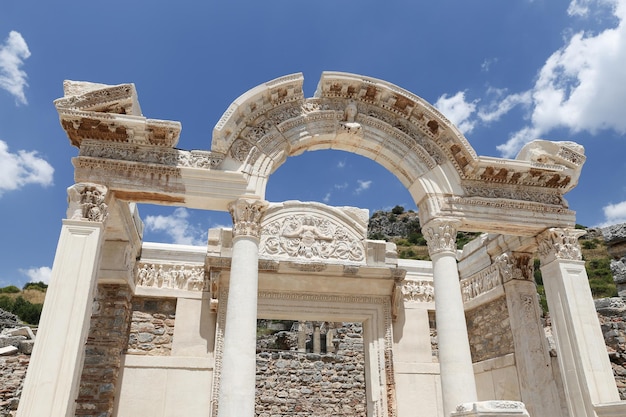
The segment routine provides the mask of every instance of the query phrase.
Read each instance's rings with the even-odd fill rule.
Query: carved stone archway
[[[70,189],[70,209],[63,225],[42,320],[18,412],[18,417],[51,416],[112,412],[120,371],[131,389],[129,404],[141,414],[150,406],[155,416],[193,415],[207,417],[251,416],[254,412],[254,331],[258,306],[263,309],[276,292],[284,301],[283,288],[262,289],[263,279],[277,275],[280,282],[298,282],[293,271],[321,273],[329,283],[323,294],[300,298],[322,297],[332,309],[336,300],[361,300],[355,294],[380,297],[373,304],[390,307],[375,320],[364,314],[355,319],[381,323],[380,317],[397,317],[396,325],[383,325],[372,339],[386,339],[370,356],[382,362],[369,370],[388,371],[396,360],[409,365],[397,387],[399,417],[415,412],[411,399],[420,391],[430,403],[429,416],[528,415],[520,402],[479,403],[464,310],[496,298],[504,310],[526,308],[526,314],[513,317],[519,323],[532,319],[540,326],[533,304],[531,274],[503,274],[514,266],[525,265],[539,249],[549,306],[554,309],[557,347],[564,386],[563,393],[570,415],[591,417],[623,414],[601,336],[574,231],[575,217],[563,196],[576,185],[585,158],[582,146],[569,142],[535,141],[524,147],[515,160],[477,156],[465,137],[431,105],[411,93],[385,81],[348,73],[324,72],[313,98],[304,98],[301,73],[279,78],[248,91],[231,104],[214,128],[211,150],[177,150],[181,124],[143,117],[133,84],[113,86],[80,82],[65,82],[65,96],[55,101],[62,125],[79,154],[73,161],[76,185]],[[283,228],[277,241],[262,240],[262,221],[269,204],[263,200],[270,175],[290,156],[319,149],[338,149],[362,155],[384,166],[402,182],[417,204],[432,263],[417,265],[397,262],[394,249],[381,242],[362,246],[364,226],[345,228],[343,240],[331,240],[313,220],[301,215],[296,229]],[[142,226],[133,202],[232,212],[233,230],[210,235],[207,248],[142,245]],[[131,297],[158,298],[136,304],[147,310],[161,306],[170,314],[175,305],[176,320],[160,313],[158,320],[176,321],[170,357],[152,359],[123,355],[134,305]],[[135,273],[142,262],[167,266],[171,285],[173,275],[186,284],[140,288]],[[394,414],[395,394],[391,374],[369,393],[387,401],[370,401],[382,417]],[[519,386],[543,386],[531,370],[540,360],[510,361],[506,365],[520,380]],[[460,257],[456,244],[456,231],[488,231]],[[300,238],[304,255],[316,255],[316,261],[292,262],[290,251],[276,247]],[[429,322],[435,308],[439,362],[430,363]],[[520,393],[536,407],[552,402],[526,387]],[[544,343],[527,343],[522,333],[510,345],[521,354]],[[385,285],[347,286],[356,272]],[[205,394],[193,397],[180,382],[192,378]],[[214,310],[221,295],[229,297],[218,327]],[[221,369],[220,391],[209,398],[214,369]],[[228,290],[219,289],[219,268],[229,269]],[[94,386],[91,372],[107,371],[103,386]],[[210,249],[218,241],[231,242],[219,257]],[[383,258],[386,272],[361,267]],[[345,222],[361,218],[355,211],[335,218]],[[224,338],[215,350],[215,330],[224,328]],[[157,381],[159,388],[145,393],[142,385]],[[209,404],[218,402],[220,415],[211,416]],[[541,373],[554,389],[556,381],[549,371]],[[99,291],[97,304],[115,308],[94,308],[94,288]],[[100,354],[106,354],[107,366],[96,367]],[[500,302],[507,290],[510,303]],[[391,355],[391,330],[396,358]],[[93,190],[99,191],[95,210]],[[411,333],[427,336],[416,341]],[[313,205],[311,212],[327,210]],[[534,357],[547,357],[543,350]]]

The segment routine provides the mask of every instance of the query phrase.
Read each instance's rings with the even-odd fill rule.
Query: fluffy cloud
[[[148,231],[157,232],[162,232],[169,236],[174,244],[193,245],[206,245],[207,232],[189,223],[189,211],[184,208],[177,208],[171,215],[167,216],[157,215],[159,216],[147,216],[145,220],[145,225]]]
[[[449,97],[445,94],[439,97],[434,106],[440,111],[464,134],[470,133],[475,128],[475,121],[471,117],[476,110],[477,101],[469,102],[465,100],[465,92],[459,91],[453,96]]]
[[[29,282],[42,282],[46,284],[49,284],[52,271],[50,267],[44,267],[32,268],[24,270],[20,270],[20,272],[29,277]]]
[[[54,169],[48,162],[38,156],[37,152],[20,150],[16,153],[11,153],[6,142],[0,140],[0,197],[3,192],[18,189],[25,185],[34,183],[44,186],[52,185]]]
[[[357,180],[358,186],[355,190],[355,194],[359,194],[364,191],[370,188],[372,181],[370,180]]]
[[[579,32],[572,35],[564,46],[551,55],[540,70],[534,86],[530,92],[532,99],[530,119],[530,125],[513,134],[509,140],[498,147],[504,157],[512,157],[526,142],[540,137],[553,129],[566,128],[575,133],[585,131],[593,134],[606,129],[613,130],[621,134],[626,134],[626,121],[623,108],[626,98],[626,13],[626,2],[614,0],[599,0],[598,5],[610,5],[613,17],[617,19],[617,25],[596,33],[586,32]],[[586,16],[589,11],[590,0],[573,1],[568,11],[570,15]]]
[[[603,209],[605,220],[599,227],[604,227],[616,224],[626,223],[626,201],[622,201],[622,202],[614,204],[610,204],[602,208]]]
[[[24,93],[24,89],[27,85],[26,79],[28,75],[21,68],[25,59],[29,58],[31,54],[25,41],[19,32],[11,31],[8,37],[3,44],[0,44],[0,88],[4,89],[14,96],[18,104],[28,104]]]

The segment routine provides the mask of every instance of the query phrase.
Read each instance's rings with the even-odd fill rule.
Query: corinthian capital
[[[453,219],[436,219],[427,223],[422,229],[423,234],[427,241],[430,256],[438,253],[446,251],[456,253],[456,242],[457,228],[461,222]]]
[[[250,236],[260,238],[261,228],[260,223],[264,213],[268,206],[267,202],[263,200],[250,198],[241,198],[229,204],[228,208],[233,220],[233,237],[244,236]]]
[[[108,189],[102,185],[90,183],[77,183],[67,189],[68,195],[68,203],[67,218],[74,220],[84,220],[98,222],[104,222],[108,214],[108,207],[105,202]]]
[[[578,242],[578,238],[587,232],[583,230],[555,228],[549,228],[537,236],[538,246],[538,251],[541,262],[545,264],[555,259],[570,260],[582,260],[582,255]]]

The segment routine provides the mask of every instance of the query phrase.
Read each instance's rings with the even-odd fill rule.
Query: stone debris
[[[30,355],[35,341],[35,335],[31,328],[22,325],[17,316],[0,309],[0,417],[11,417],[15,416],[22,390],[23,383],[27,370],[30,359]]]

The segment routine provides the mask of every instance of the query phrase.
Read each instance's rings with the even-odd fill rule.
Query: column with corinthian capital
[[[51,280],[47,291],[36,340],[18,408],[17,417],[69,417],[74,415],[88,331],[104,233],[104,224],[107,217],[107,188],[98,184],[80,183],[68,188],[69,206],[66,217],[63,221],[59,240],[53,264]]]
[[[456,258],[456,235],[459,222],[454,220],[435,219],[427,223],[422,229],[427,241],[429,252],[433,265],[433,274],[435,294],[436,321],[439,353],[440,373],[445,417],[449,416],[460,404],[473,402],[477,401],[477,393],[472,363]]]
[[[615,407],[619,397],[593,300],[578,240],[584,231],[570,229],[550,228],[538,236],[538,250],[541,263],[541,271],[557,348],[557,354],[566,393],[566,398],[570,417],[588,417],[603,415],[601,404],[610,404],[611,409]],[[626,401],[620,409],[622,414],[609,415],[626,415]]]
[[[251,198],[242,198],[230,204],[229,209],[233,219],[233,244],[230,279],[226,314],[218,412],[218,417],[253,417],[255,402],[256,349],[256,333],[258,282],[258,249],[260,237],[260,221],[269,203],[262,200]]]

